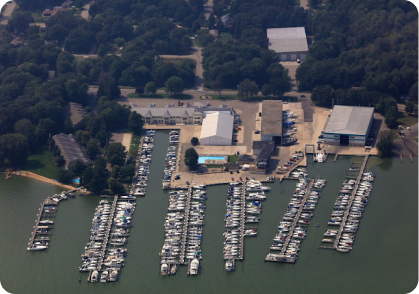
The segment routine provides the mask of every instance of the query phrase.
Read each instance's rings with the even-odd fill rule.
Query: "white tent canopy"
[[[211,145],[220,146],[231,145],[232,143],[234,116],[223,112],[213,112],[215,113],[207,114],[203,121],[201,133],[200,145]]]

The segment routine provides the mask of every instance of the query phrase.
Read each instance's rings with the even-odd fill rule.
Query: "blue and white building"
[[[374,109],[373,107],[366,107],[348,106],[336,105],[333,109],[323,133],[325,144],[337,145],[360,146],[365,146],[371,127],[373,121]]]

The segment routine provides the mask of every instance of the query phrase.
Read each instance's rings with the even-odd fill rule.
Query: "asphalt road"
[[[8,20],[14,9],[16,5],[16,2],[13,1],[13,2],[9,4],[5,4],[7,5],[2,15],[1,19],[0,24],[5,25],[9,24],[8,23]]]

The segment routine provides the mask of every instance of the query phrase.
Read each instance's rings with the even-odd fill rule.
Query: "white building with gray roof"
[[[365,146],[371,126],[373,121],[374,109],[373,107],[368,107],[348,106],[336,105],[333,109],[323,133],[325,143],[335,145]]]
[[[274,50],[278,55],[280,61],[297,61],[297,59],[304,60],[306,59],[306,55],[308,51],[308,46],[304,27],[290,27],[286,28],[273,28],[267,29],[267,37],[269,41],[268,45],[269,49]]]
[[[232,144],[234,117],[234,116],[230,114],[222,112],[213,112],[215,113],[207,114],[204,118],[201,131],[200,142],[201,145],[224,146]]]

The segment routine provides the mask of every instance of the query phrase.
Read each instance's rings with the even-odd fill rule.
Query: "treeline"
[[[233,42],[224,43],[217,41],[208,45],[203,52],[204,61],[203,62],[205,86],[215,89],[229,88],[236,89],[241,82],[247,79],[254,82],[260,90],[266,84],[265,88],[268,87],[269,91],[273,95],[281,95],[290,89],[288,71],[279,64],[276,53],[271,50],[263,48],[256,44],[245,44],[238,42]]]
[[[203,66],[204,70],[205,86],[215,89],[220,89],[224,88],[237,89],[241,82],[250,87],[239,87],[239,94],[243,92],[243,88],[250,88],[246,92],[256,92],[263,89],[263,94],[279,96],[290,89],[288,72],[279,63],[275,52],[268,50],[268,39],[266,35],[266,28],[275,28],[305,26],[310,17],[310,12],[302,8],[293,0],[269,1],[258,0],[254,1],[246,0],[231,1],[227,0],[214,0],[214,11],[207,24],[210,29],[216,29],[231,34],[234,39],[225,43],[218,41],[212,42],[211,37],[203,32],[199,31],[197,37],[201,44],[205,45]],[[224,24],[220,17],[228,15],[230,20]],[[252,83],[253,81],[257,86],[257,90]]]
[[[374,106],[382,103],[391,96],[394,100],[399,100],[401,96],[407,96],[411,99],[417,100],[418,51],[417,36],[417,10],[410,2],[401,0],[387,1],[343,0],[341,1],[329,1],[325,10],[317,10],[310,24],[310,30],[315,34],[315,40],[309,51],[306,61],[297,69],[296,77],[300,91],[313,91],[313,99],[318,105],[331,107],[333,98],[336,103],[350,105]],[[380,110],[385,114],[389,111]]]

